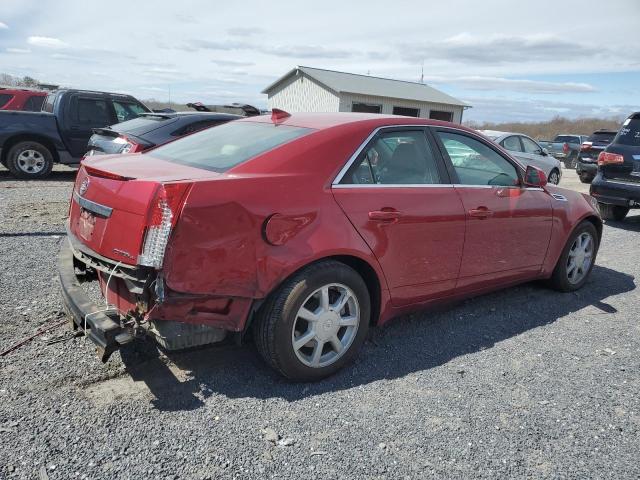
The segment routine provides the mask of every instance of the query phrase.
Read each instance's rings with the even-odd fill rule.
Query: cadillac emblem
[[[89,187],[90,183],[90,181],[88,177],[81,182],[79,189],[79,193],[81,196],[85,194]]]

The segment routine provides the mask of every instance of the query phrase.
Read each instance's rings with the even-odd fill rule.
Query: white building
[[[262,93],[267,94],[269,109],[276,108],[291,112],[364,112],[402,115],[450,121],[460,123],[462,119],[463,109],[471,107],[465,103],[425,84],[299,66],[293,69],[264,89]]]

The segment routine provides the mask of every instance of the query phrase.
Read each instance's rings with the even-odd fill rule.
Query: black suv
[[[640,112],[635,112],[627,118],[611,144],[604,151],[599,154],[597,174],[590,188],[590,194],[597,199],[600,206],[602,218],[612,220],[623,220],[631,208],[640,208]]]
[[[618,131],[613,131],[602,129],[595,132],[591,135],[582,143],[578,157],[576,166],[576,170],[582,183],[591,183],[597,172],[597,162],[599,154],[612,142]]]

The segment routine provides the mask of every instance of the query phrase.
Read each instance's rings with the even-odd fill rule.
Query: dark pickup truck
[[[65,89],[48,94],[40,112],[0,111],[0,161],[15,177],[28,179],[43,178],[50,174],[54,163],[69,164],[77,164],[86,152],[88,141],[93,133],[93,128],[104,127],[134,118],[150,110],[132,96],[112,93]]]
[[[583,135],[563,134],[558,135],[551,141],[542,140],[538,141],[539,145],[548,150],[549,154],[564,163],[566,168],[575,169],[582,143],[587,140],[587,136]]]

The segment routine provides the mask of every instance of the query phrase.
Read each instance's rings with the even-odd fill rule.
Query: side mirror
[[[542,147],[542,155],[547,156],[549,155],[549,151],[546,149],[548,148]]]
[[[526,169],[524,180],[524,185],[527,187],[544,187],[547,183],[547,177],[544,171],[536,167],[529,165]]]

